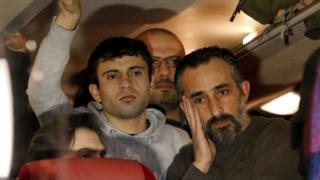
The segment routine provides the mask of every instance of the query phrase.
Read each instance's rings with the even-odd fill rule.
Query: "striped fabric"
[[[320,63],[318,63],[317,67],[316,76],[313,89],[312,94],[310,113],[307,118],[304,131],[305,138],[304,139],[304,150],[307,163],[309,167],[308,174],[308,179],[311,180],[320,180]]]

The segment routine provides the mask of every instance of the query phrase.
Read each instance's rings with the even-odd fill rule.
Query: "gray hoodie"
[[[102,113],[102,109],[100,104],[96,102],[90,102],[86,108],[82,107],[75,111],[89,111],[95,114],[99,122],[104,133],[102,140],[107,152],[107,157],[111,157],[137,160],[147,166],[154,172],[158,179],[165,179],[167,169],[174,157],[178,152],[181,147],[191,141],[186,132],[181,129],[165,124],[166,117],[159,111],[154,109],[147,109],[147,119],[149,126],[143,133],[135,135],[130,135],[123,132],[114,127],[106,118]],[[39,49],[30,77],[27,92],[31,106],[39,118],[40,123],[45,123],[46,119],[44,115],[49,113],[63,113],[73,109],[66,96],[61,89],[61,79],[65,66],[68,63],[70,47],[75,31],[68,31],[58,26],[54,21],[47,36],[43,41]]]

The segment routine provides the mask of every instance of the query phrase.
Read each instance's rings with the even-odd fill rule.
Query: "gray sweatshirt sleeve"
[[[31,106],[37,116],[49,110],[56,105],[68,103],[68,99],[62,90],[61,85],[61,80],[64,70],[65,66],[68,62],[71,43],[74,35],[76,31],[69,31],[62,28],[57,25],[54,17],[51,27],[47,36],[46,36],[41,44],[33,66],[31,74],[29,79],[27,93]]]

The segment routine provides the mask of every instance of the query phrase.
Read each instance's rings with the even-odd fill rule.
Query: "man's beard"
[[[174,108],[178,107],[179,103],[179,100],[176,92],[173,88],[171,91],[163,91],[155,93],[151,93],[150,102],[152,104],[157,105],[166,110],[167,111]],[[174,84],[171,80],[167,79],[161,79],[154,83],[157,85],[157,84],[166,83],[170,83],[174,88]]]
[[[235,117],[229,114],[220,114],[222,115],[212,117],[207,123],[204,128],[205,132],[207,136],[217,147],[221,147],[225,146],[230,145],[241,131],[242,129],[244,119],[246,112],[244,102],[242,99],[238,110],[237,117]],[[233,128],[230,127],[230,125],[221,128],[215,129],[217,128],[213,128],[213,124],[223,120],[227,120],[231,122],[233,124]]]

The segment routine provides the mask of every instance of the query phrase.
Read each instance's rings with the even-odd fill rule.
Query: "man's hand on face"
[[[68,30],[72,30],[75,29],[80,19],[81,15],[81,11],[80,0],[58,0],[59,8],[60,8],[60,12],[56,21],[59,26]]]
[[[194,153],[195,159],[193,163],[194,166],[204,173],[208,172],[210,167],[214,161],[215,159],[216,153],[216,149],[214,144],[207,138],[203,129],[198,108],[193,106],[190,101],[187,97],[183,96],[180,105],[181,108],[184,112],[191,129],[192,133],[192,138],[194,146]]]

